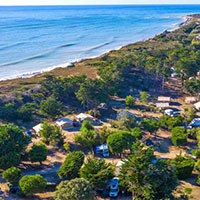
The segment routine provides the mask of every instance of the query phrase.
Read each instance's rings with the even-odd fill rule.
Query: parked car
[[[77,121],[73,121],[73,126],[75,127],[79,127],[80,125],[81,124]]]
[[[96,146],[96,153],[99,154],[103,155],[103,157],[109,157],[109,148],[107,144],[104,144]]]
[[[30,130],[26,130],[25,133],[26,135],[32,137],[33,135],[31,131]]]
[[[115,177],[110,181],[110,187],[109,196],[112,197],[117,197],[119,193],[119,178]]]

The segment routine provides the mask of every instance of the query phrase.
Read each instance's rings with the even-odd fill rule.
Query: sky
[[[0,0],[0,4],[1,6],[8,5],[85,5],[106,4],[200,4],[200,0]]]

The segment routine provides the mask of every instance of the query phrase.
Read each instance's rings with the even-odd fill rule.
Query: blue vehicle
[[[33,135],[31,131],[30,130],[26,130],[25,133],[26,135],[32,137]]]

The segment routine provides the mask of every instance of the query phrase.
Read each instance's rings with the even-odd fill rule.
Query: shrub
[[[195,169],[200,172],[200,160],[196,160],[198,161],[195,163]]]
[[[12,183],[16,183],[19,179],[21,175],[21,170],[15,167],[12,167],[6,170],[2,173],[2,177],[6,179],[6,181]]]
[[[169,161],[171,165],[173,165],[175,168],[176,174],[179,179],[185,179],[189,178],[192,174],[193,168],[194,170],[195,161],[192,159],[188,157],[179,155],[177,156],[175,156],[177,157]]]
[[[196,184],[199,185],[200,185],[200,173],[197,178]]]
[[[154,120],[147,119],[147,120],[142,121],[140,124],[141,127],[145,130],[151,133],[153,133],[157,131],[159,129],[160,125],[158,121]]]
[[[141,92],[140,97],[141,101],[144,103],[146,103],[149,97],[148,93],[146,92]]]
[[[130,95],[126,97],[125,102],[126,106],[131,107],[133,107],[135,103],[135,98]]]
[[[199,148],[195,150],[192,150],[192,155],[195,156],[198,160],[200,157],[200,148]]]
[[[63,144],[63,146],[66,151],[66,152],[70,152],[70,144],[67,142]]]
[[[34,193],[43,191],[46,187],[47,183],[46,179],[43,179],[43,177],[39,175],[27,175],[25,176],[24,176],[20,179],[19,184],[21,190],[26,196],[30,196]]]
[[[187,136],[185,132],[185,128],[183,127],[176,127],[172,129],[172,142],[174,146],[179,146],[186,145],[187,143]]]
[[[186,188],[185,187],[184,192],[186,195],[190,195],[192,192],[192,188]]]
[[[140,128],[136,127],[132,130],[132,133],[136,139],[140,139],[138,140],[142,139],[142,132]]]
[[[29,154],[31,162],[40,162],[41,165],[42,161],[45,161],[47,157],[48,153],[48,151],[46,145],[41,144],[39,145],[34,144],[32,147],[32,148],[29,152]]]

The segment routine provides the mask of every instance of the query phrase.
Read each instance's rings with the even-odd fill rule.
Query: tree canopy
[[[45,179],[43,179],[43,177],[39,175],[26,175],[24,176],[20,179],[19,184],[21,191],[27,196],[32,196],[34,193],[43,191],[46,187],[47,183],[47,180]]]
[[[28,143],[28,139],[26,136],[25,137],[23,132],[19,127],[12,125],[14,124],[6,124],[8,125],[4,125],[0,126],[0,167],[1,169],[5,169],[14,165],[19,164],[21,156],[21,155],[24,151],[26,146]]]
[[[55,195],[54,200],[94,200],[94,194],[95,194],[89,182],[88,182],[84,179],[80,178],[76,178],[69,181],[62,181],[58,186]]]
[[[88,159],[82,168],[81,167],[80,174],[81,178],[83,178],[89,182],[92,186],[93,188],[97,189],[106,188],[108,182],[106,182],[114,177],[114,168],[111,163],[106,163],[105,160],[96,158],[91,158],[89,157]]]
[[[122,150],[127,150],[131,149],[132,146],[135,141],[135,137],[134,136],[131,132],[127,131],[119,131],[115,132],[113,134],[109,135],[107,139],[107,143],[109,147],[111,152],[114,153],[121,153],[124,151]]]
[[[120,187],[131,192],[132,192],[133,198],[137,200],[147,200],[164,199],[171,196],[172,191],[176,188],[177,183],[177,179],[173,168],[169,166],[166,162],[155,158],[153,148],[146,148],[139,142],[133,145],[133,154],[129,156],[128,160],[122,165],[119,176],[120,180]]]
[[[85,157],[83,152],[79,151],[74,151],[76,152],[70,152],[69,155],[68,153],[64,162],[61,166],[58,172],[58,174],[60,178],[71,179],[78,177],[79,177],[79,171],[81,167],[82,166],[84,161],[84,157]]]
[[[45,161],[47,157],[48,153],[48,151],[46,145],[41,144],[39,145],[34,144],[29,152],[29,154],[31,162],[38,162],[42,163],[42,161]]]
[[[63,144],[63,139],[64,139],[62,135],[62,132],[59,126],[54,126],[50,124],[47,122],[43,122],[42,127],[42,128],[39,132],[40,135],[43,142],[47,144],[56,145],[54,146],[61,144]]]

